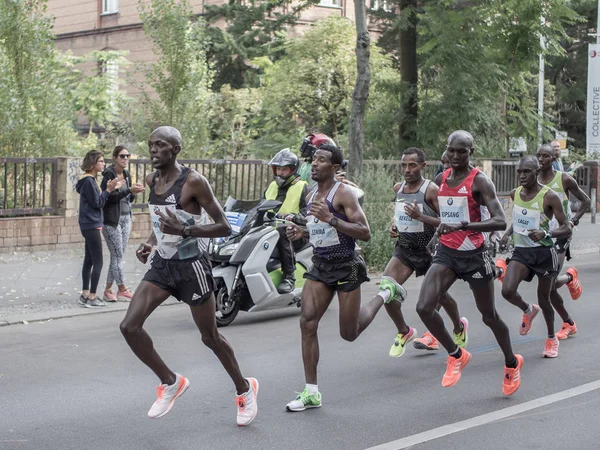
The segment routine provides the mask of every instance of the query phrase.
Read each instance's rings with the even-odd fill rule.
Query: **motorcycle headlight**
[[[231,243],[233,244],[225,245],[218,249],[218,255],[221,256],[231,256],[236,250],[239,244],[240,243]]]

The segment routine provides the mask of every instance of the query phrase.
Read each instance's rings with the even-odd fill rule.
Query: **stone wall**
[[[0,253],[7,253],[29,251],[46,251],[76,248],[83,248],[83,240],[78,223],[78,217],[45,216],[43,217],[28,217],[5,219],[0,219]],[[150,234],[150,222],[149,213],[133,213],[133,220],[131,236],[131,241],[145,241]]]
[[[55,250],[60,249],[83,248],[83,240],[78,223],[79,195],[76,191],[75,186],[82,173],[80,169],[81,159],[69,157],[57,157],[57,210],[55,216],[43,216],[8,218],[0,218],[0,253]],[[150,223],[149,212],[134,212],[131,237],[132,241],[146,239],[150,234]]]

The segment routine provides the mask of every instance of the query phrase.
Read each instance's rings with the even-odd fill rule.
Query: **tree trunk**
[[[357,63],[357,77],[353,94],[350,119],[349,124],[349,164],[348,171],[349,175],[357,179],[361,176],[362,170],[364,147],[364,121],[367,101],[369,96],[370,78],[370,37],[367,26],[366,11],[365,0],[355,0],[355,21],[357,33],[356,51]]]
[[[399,130],[401,143],[403,148],[416,145],[417,138],[416,134],[418,113],[418,74],[417,51],[417,24],[418,20],[416,11],[417,5],[417,0],[400,0],[400,10],[407,18],[407,26],[399,31],[400,42],[400,71],[403,85],[401,101],[401,118]]]

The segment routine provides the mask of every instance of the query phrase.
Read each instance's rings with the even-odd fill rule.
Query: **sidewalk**
[[[46,252],[5,254],[0,255],[0,326],[19,323],[69,317],[83,314],[125,311],[129,305],[125,302],[109,303],[105,308],[91,309],[83,307],[77,303],[81,288],[81,272],[83,260],[83,244],[81,250],[63,250]],[[146,271],[146,266],[136,259],[135,252],[139,243],[129,245],[125,255],[124,268],[126,285],[133,291],[139,283]],[[105,286],[110,257],[108,249],[104,248],[104,264],[98,288],[98,296],[101,296]],[[177,303],[175,299],[170,298],[167,304]],[[116,292],[116,285],[113,285],[113,292]]]
[[[0,326],[26,322],[39,321],[86,314],[122,311],[127,309],[128,303],[116,303],[100,309],[90,309],[82,307],[77,303],[81,286],[81,270],[83,258],[83,245],[81,250],[66,250],[50,252],[20,253],[9,255],[0,255]],[[575,230],[571,250],[574,257],[573,262],[576,266],[576,255],[586,253],[598,253],[600,245],[600,214],[597,224],[591,224],[590,214],[586,214],[582,219],[579,226]],[[133,290],[139,283],[147,268],[134,257],[138,243],[130,245],[126,252],[124,268],[126,285]],[[98,289],[100,296],[106,282],[106,274],[111,259],[105,248],[104,265]],[[166,304],[174,304],[179,303],[171,297]]]

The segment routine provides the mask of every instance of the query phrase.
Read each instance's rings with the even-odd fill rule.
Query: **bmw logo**
[[[269,247],[269,243],[267,242],[265,242],[263,246],[263,247],[266,251]]]
[[[454,204],[453,203],[453,199],[451,198],[450,198],[447,200],[447,204],[450,205]]]
[[[313,218],[314,223],[318,223],[319,221],[320,220],[315,217],[314,220]]]
[[[527,210],[525,209],[523,209],[522,212],[523,215],[527,215]]]
[[[160,208],[156,207],[155,206],[154,211],[157,215],[160,211]]]

